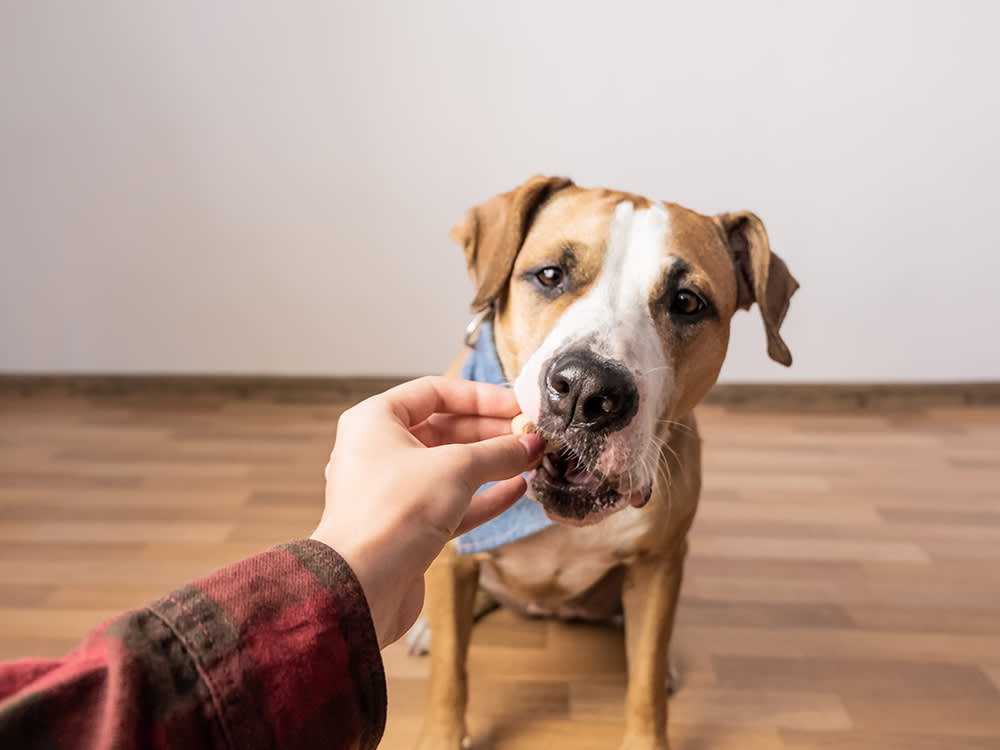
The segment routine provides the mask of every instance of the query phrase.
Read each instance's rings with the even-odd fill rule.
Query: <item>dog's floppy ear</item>
[[[464,248],[469,275],[476,288],[476,295],[471,305],[474,312],[488,308],[503,291],[508,281],[515,260],[538,208],[555,192],[572,184],[567,178],[539,176],[532,178],[514,190],[497,196],[469,210],[461,221],[451,230],[449,237]]]
[[[786,315],[791,297],[799,286],[782,259],[771,251],[767,233],[761,220],[751,212],[739,212],[720,215],[719,217],[735,267],[738,287],[738,306],[746,310],[756,301],[762,315],[766,332],[769,357],[787,367],[792,363],[791,353],[779,334],[779,329]]]

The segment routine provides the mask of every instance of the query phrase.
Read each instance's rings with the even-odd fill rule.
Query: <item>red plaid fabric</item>
[[[345,562],[331,548],[314,541],[298,541],[229,566],[148,606],[97,627],[73,652],[60,660],[24,660],[0,665],[0,747],[62,749],[229,748],[235,750],[278,748],[375,749],[384,731],[386,705],[385,678],[374,629],[360,584]]]

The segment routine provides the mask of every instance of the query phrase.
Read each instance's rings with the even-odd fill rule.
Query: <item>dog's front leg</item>
[[[424,723],[417,746],[418,750],[457,750],[468,745],[465,719],[468,693],[466,658],[471,631],[479,574],[479,564],[472,556],[459,555],[450,544],[442,551],[426,575],[427,592],[426,611],[431,630],[430,677]]]
[[[667,556],[643,557],[632,564],[627,571],[623,594],[628,670],[628,681],[625,711],[625,735],[621,750],[667,750],[669,746],[666,733],[667,711],[666,687],[667,683],[669,646],[681,583],[686,544],[681,543],[674,554]]]

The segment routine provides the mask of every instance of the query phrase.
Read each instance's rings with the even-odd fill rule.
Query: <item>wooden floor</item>
[[[683,686],[670,702],[670,733],[675,750],[951,750],[1000,748],[1000,408],[830,415],[728,411],[715,407],[701,411],[706,456],[703,499],[692,542],[674,646]],[[268,545],[308,533],[321,511],[322,471],[342,404],[178,398],[92,400],[47,398],[0,398],[0,658],[62,654],[96,621],[156,597],[175,585]],[[621,633],[609,628],[526,620],[500,610],[484,619],[473,634],[470,724],[475,748],[614,749],[620,739],[625,670]],[[419,723],[428,664],[395,645],[386,651],[391,714],[383,748],[408,748]]]

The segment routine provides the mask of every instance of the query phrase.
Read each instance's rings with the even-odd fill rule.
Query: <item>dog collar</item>
[[[495,518],[460,536],[454,542],[460,555],[486,551],[538,532],[552,524],[539,503],[524,495],[509,509]],[[466,331],[466,344],[473,348],[464,361],[460,377],[467,380],[509,387],[496,351],[492,329],[492,321],[489,317],[490,311],[485,311],[472,321]],[[480,491],[492,483],[481,486]]]

